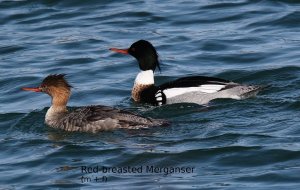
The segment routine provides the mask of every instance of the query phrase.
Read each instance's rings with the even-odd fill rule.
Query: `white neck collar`
[[[135,83],[138,84],[145,85],[149,85],[154,84],[154,74],[152,70],[146,70],[148,71],[143,71],[139,72],[135,80]]]

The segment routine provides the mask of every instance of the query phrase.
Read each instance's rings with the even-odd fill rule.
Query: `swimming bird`
[[[56,74],[47,76],[38,87],[30,88],[25,87],[21,90],[37,92],[42,92],[48,94],[52,98],[52,102],[51,106],[47,111],[45,118],[45,123],[51,127],[68,131],[88,132],[95,133],[100,131],[109,130],[120,128],[135,129],[152,127],[153,126],[160,126],[169,124],[167,121],[158,119],[146,118],[134,113],[106,106],[98,105],[93,105],[79,108],[73,111],[69,112],[67,108],[67,104],[71,94],[71,86],[65,79],[64,74]]]
[[[148,103],[154,105],[158,105],[178,103],[194,103],[202,105],[210,102],[211,100],[223,98],[228,98],[240,100],[248,97],[255,96],[262,88],[261,86],[247,85],[239,84],[231,81],[213,77],[199,76],[192,76],[180,78],[176,80],[168,82],[158,86],[155,86],[154,79],[154,72],[157,67],[160,71],[160,64],[157,52],[155,48],[149,41],[144,40],[140,40],[135,42],[127,49],[110,48],[110,50],[119,53],[133,56],[138,62],[139,67],[141,71],[136,76],[131,95],[133,100],[137,102]]]

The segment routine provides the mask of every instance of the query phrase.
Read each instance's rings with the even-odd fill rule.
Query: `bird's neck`
[[[66,107],[67,104],[71,94],[72,93],[68,90],[62,89],[53,89],[51,92],[50,96],[52,97],[52,105],[50,106],[59,108]]]
[[[137,74],[139,75],[137,75],[135,80],[135,84],[140,85],[154,85],[154,74],[152,70],[145,70],[147,71],[142,71]]]
[[[66,95],[56,96],[52,96],[52,102],[51,106],[48,110],[46,114],[45,119],[46,124],[50,125],[50,126],[54,125],[54,123],[58,122],[68,111],[66,106],[69,99],[69,94],[64,94]]]
[[[132,97],[135,101],[139,102],[141,98],[140,96],[143,90],[144,90],[154,85],[154,74],[152,70],[145,70],[147,71],[143,71],[139,72],[135,80],[134,85],[132,91]]]

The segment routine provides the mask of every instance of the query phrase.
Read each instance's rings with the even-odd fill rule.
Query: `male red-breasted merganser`
[[[48,110],[45,117],[45,123],[51,127],[56,128],[62,129],[68,131],[90,132],[94,133],[105,130],[110,130],[118,128],[136,129],[141,128],[147,128],[153,126],[157,126],[166,125],[167,123],[165,120],[146,118],[136,114],[127,111],[105,106],[99,105],[95,105],[83,107],[77,109],[71,112],[68,111],[66,106],[70,96],[71,92],[71,87],[64,77],[64,74],[58,74],[56,75],[50,75],[45,78],[42,82],[40,86],[33,88],[22,88],[22,90],[37,92],[43,92],[51,96],[52,100],[52,105]]]
[[[137,59],[141,71],[136,77],[132,91],[132,97],[134,101],[148,103],[155,105],[159,105],[177,103],[188,103],[205,104],[214,99],[224,98],[241,99],[256,95],[262,87],[249,85],[243,85],[226,80],[212,77],[198,76],[185,77],[177,79],[177,80],[165,83],[159,86],[154,86],[154,72],[156,68],[160,69],[157,52],[153,45],[149,42],[145,40],[139,40],[131,45],[128,49],[124,49],[110,48],[110,50],[118,53],[131,55]]]

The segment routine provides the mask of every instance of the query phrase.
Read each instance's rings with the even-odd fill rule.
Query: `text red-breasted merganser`
[[[71,112],[69,112],[66,106],[70,96],[71,92],[71,87],[64,77],[64,74],[58,74],[56,75],[50,75],[45,78],[42,82],[40,86],[33,88],[22,88],[22,90],[37,92],[43,92],[47,94],[52,97],[52,102],[51,106],[48,110],[45,117],[45,123],[50,127],[62,129],[68,131],[90,132],[94,133],[105,130],[110,130],[118,128],[136,129],[143,128],[147,128],[153,126],[159,126],[168,124],[165,120],[146,118],[136,114],[127,111],[105,106],[100,105],[96,105],[81,107]]]
[[[238,99],[236,100],[242,99],[256,95],[262,88],[261,86],[248,85],[244,85],[222,79],[212,77],[198,76],[185,77],[177,79],[177,80],[165,83],[159,86],[155,86],[154,81],[154,72],[156,68],[160,69],[157,52],[153,45],[149,42],[145,40],[139,40],[131,45],[128,49],[109,48],[112,51],[123,54],[128,54],[136,58],[138,62],[140,70],[141,70],[136,77],[132,91],[132,99],[137,102],[149,103],[153,105],[159,105],[177,103],[187,103],[206,104],[210,101],[216,99],[225,98]]]

